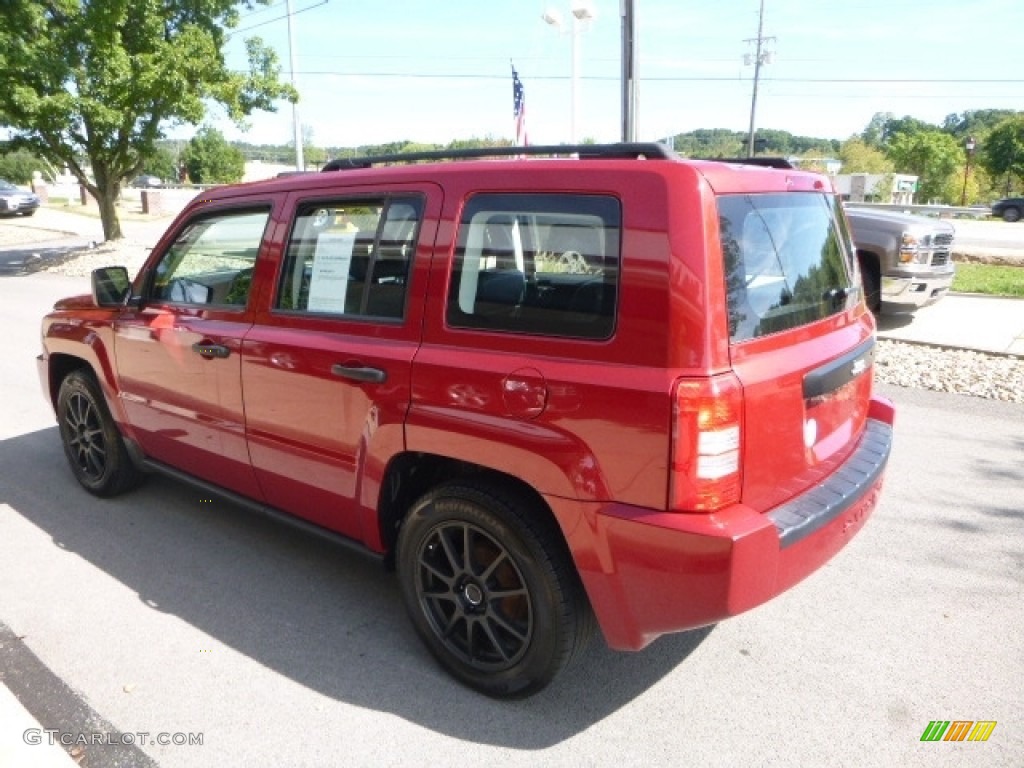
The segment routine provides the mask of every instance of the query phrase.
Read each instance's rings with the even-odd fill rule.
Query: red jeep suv
[[[817,569],[849,541],[875,507],[892,439],[893,407],[872,394],[874,322],[864,303],[846,220],[825,176],[734,162],[684,161],[656,143],[623,145],[492,149],[333,161],[321,172],[210,190],[180,214],[133,281],[122,267],[95,271],[92,295],[62,300],[43,321],[42,386],[53,404],[70,467],[84,488],[101,497],[128,490],[148,471],[166,473],[267,513],[356,542],[396,569],[412,624],[438,661],[460,681],[492,696],[525,696],[542,688],[583,649],[596,621],[611,648],[640,649],[662,634],[707,625],[764,603]]]

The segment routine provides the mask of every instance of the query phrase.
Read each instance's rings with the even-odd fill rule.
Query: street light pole
[[[572,50],[571,89],[571,111],[570,134],[570,143],[575,144],[577,140],[577,127],[579,122],[580,54],[580,21],[574,12],[571,24]]]
[[[570,10],[572,17],[570,32],[572,39],[571,96],[570,143],[575,144],[577,140],[577,126],[579,121],[580,59],[580,34],[584,23],[590,21],[594,18],[594,12],[591,0],[573,0]],[[562,15],[557,9],[549,8],[544,13],[542,17],[545,22],[559,29],[563,26]]]
[[[976,147],[976,142],[974,136],[969,136],[965,142],[966,159],[964,179],[960,204],[962,208],[966,204],[967,183],[970,170],[971,160]]]
[[[621,89],[622,105],[621,109],[622,117],[622,128],[621,141],[626,142],[635,141],[636,131],[636,87],[635,83],[636,69],[636,46],[634,4],[633,0],[620,0],[620,9],[622,32],[622,76]]]
[[[293,16],[291,0],[287,0],[286,9],[289,43],[289,55],[292,87],[297,91],[296,78],[295,49],[295,43],[292,16]],[[293,126],[295,146],[296,171],[304,171],[304,164],[301,128],[297,104],[293,102],[292,106],[293,116]]]

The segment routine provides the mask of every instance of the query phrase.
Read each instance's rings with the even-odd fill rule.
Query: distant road
[[[991,249],[1001,253],[1006,251],[1019,256],[1024,263],[1024,223],[1009,223],[998,221],[957,220],[953,221],[956,233],[955,240],[956,250],[963,250],[969,253],[980,252]]]

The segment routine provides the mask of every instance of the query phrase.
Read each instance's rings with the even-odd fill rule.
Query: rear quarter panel
[[[482,164],[479,173],[445,180],[445,205],[431,269],[422,347],[414,361],[412,402],[407,427],[408,448],[481,464],[520,477],[544,495],[583,500],[614,500],[649,508],[664,508],[667,496],[672,384],[681,371],[695,373],[728,363],[728,347],[709,342],[707,317],[720,315],[724,327],[724,309],[714,306],[707,284],[705,241],[712,223],[706,186],[688,165],[652,161],[639,170],[636,162],[535,161],[528,172],[510,179],[496,163]],[[535,191],[609,195],[621,200],[622,221],[620,286],[614,333],[608,340],[586,340],[453,328],[445,325],[445,308],[462,208],[469,196],[481,191],[510,192],[526,188]],[[534,418],[517,417],[506,405],[504,383],[508,375],[528,371],[547,388],[544,412]]]

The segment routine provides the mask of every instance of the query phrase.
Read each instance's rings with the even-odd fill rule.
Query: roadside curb
[[[1011,300],[1018,301],[1024,301],[1024,297],[1020,296],[1009,296],[970,292],[949,291],[946,295],[949,296],[956,296],[968,298],[985,299]]]
[[[1010,266],[1024,268],[1024,254],[1018,249],[1007,248],[1009,249],[979,250],[975,252],[953,251],[951,257],[954,264],[981,264],[993,266]]]
[[[955,351],[972,352],[981,355],[1010,359],[1024,359],[1024,355],[1010,352],[1002,352],[991,350],[985,350],[969,347],[953,345],[946,343],[907,339],[892,338],[885,336],[877,336],[878,341],[882,341],[934,349],[938,351]]]

